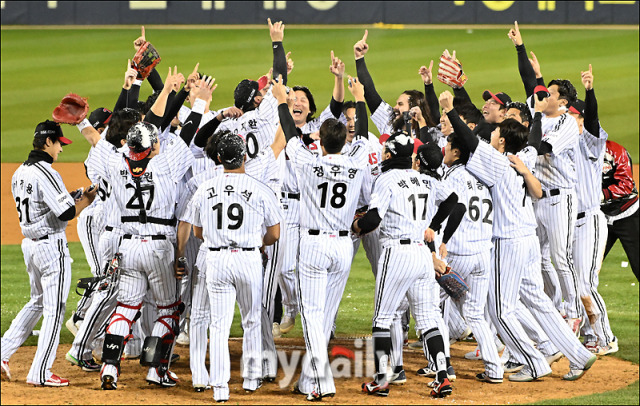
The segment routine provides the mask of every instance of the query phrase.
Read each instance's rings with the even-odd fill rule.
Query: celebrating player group
[[[191,384],[196,392],[210,391],[217,402],[229,401],[231,368],[228,341],[236,300],[242,317],[242,388],[251,393],[277,378],[278,360],[274,339],[291,331],[299,317],[306,346],[300,377],[290,390],[312,402],[337,394],[327,350],[353,259],[361,241],[376,280],[372,324],[375,373],[357,389],[369,395],[388,396],[391,386],[407,382],[402,353],[408,342],[409,319],[413,316],[419,341],[409,344],[425,353],[425,392],[436,398],[452,394],[456,375],[449,344],[472,333],[479,347],[464,357],[484,360],[484,370],[473,371],[476,380],[491,383],[536,381],[551,374],[551,364],[566,356],[571,365],[563,380],[579,380],[600,356],[619,350],[598,285],[598,275],[607,243],[607,220],[601,210],[602,174],[608,135],[600,125],[591,64],[581,74],[583,101],[570,80],[556,79],[545,84],[535,53],[527,54],[517,23],[509,32],[524,89],[519,102],[497,89],[484,91],[480,110],[464,88],[468,78],[455,52],[443,51],[437,67],[436,79],[452,89],[435,94],[433,63],[418,69],[421,90],[405,90],[393,107],[379,96],[366,64],[368,32],[353,46],[357,76],[346,76],[344,62],[331,52],[330,71],[334,80],[333,95],[319,115],[312,92],[303,85],[287,86],[293,62],[284,51],[284,23],[268,21],[274,63],[266,75],[236,84],[233,107],[214,106],[215,79],[195,66],[185,77],[172,62],[164,81],[157,70],[162,56],[143,34],[134,41],[135,57],[127,61],[123,84],[113,110],[101,106],[90,111],[86,98],[69,93],[53,111],[53,119],[37,124],[30,156],[12,177],[12,189],[24,238],[22,246],[31,284],[31,298],[2,337],[2,374],[11,380],[9,360],[44,315],[36,353],[26,382],[38,386],[68,386],[70,381],[52,373],[71,280],[70,260],[64,231],[68,221],[78,216],[78,231],[93,277],[78,282],[84,293],[66,327],[76,336],[65,360],[87,372],[97,372],[96,387],[117,390],[122,358],[138,358],[147,369],[146,382],[166,388],[186,383],[171,371],[175,344],[189,345]],[[63,135],[61,123],[74,125],[91,147],[84,164],[91,186],[69,193],[51,165],[70,140]],[[144,80],[155,90],[145,102],[138,99]],[[637,191],[626,208],[637,204]],[[345,101],[345,84],[353,99]],[[377,131],[368,129],[369,115]]]

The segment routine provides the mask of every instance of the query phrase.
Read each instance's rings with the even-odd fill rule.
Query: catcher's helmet
[[[151,151],[152,146],[157,142],[158,130],[154,125],[146,122],[138,122],[129,129],[126,139],[129,150],[129,158],[135,161],[141,160],[147,157]]]

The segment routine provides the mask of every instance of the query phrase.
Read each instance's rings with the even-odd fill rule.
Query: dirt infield
[[[322,402],[326,404],[492,404],[525,403],[546,399],[567,398],[623,388],[638,379],[639,371],[637,365],[611,357],[601,357],[583,378],[574,382],[562,381],[561,376],[568,371],[568,360],[564,359],[553,365],[553,374],[549,377],[530,383],[514,383],[506,381],[500,385],[476,382],[474,376],[483,369],[482,361],[471,361],[463,358],[464,353],[473,349],[476,343],[458,343],[452,345],[452,362],[457,372],[457,379],[454,384],[454,394],[446,399],[431,399],[426,385],[430,380],[416,375],[416,371],[425,365],[422,353],[405,349],[404,358],[408,381],[403,386],[392,386],[389,398],[382,398],[361,394],[360,387],[365,378],[336,378],[337,395]],[[100,391],[98,374],[83,372],[77,367],[73,367],[63,358],[70,345],[64,345],[59,348],[53,371],[71,381],[71,386],[64,388],[35,388],[26,384],[26,376],[36,347],[22,347],[12,358],[10,363],[13,381],[1,383],[1,404],[212,404],[212,392],[196,393],[192,390],[187,347],[177,347],[176,351],[182,357],[172,368],[182,380],[177,387],[167,389],[150,386],[144,381],[145,369],[135,360],[123,361],[118,391],[106,392]],[[277,383],[266,383],[256,392],[250,395],[244,392],[239,371],[239,361],[241,353],[241,339],[231,339],[230,344],[232,370],[230,384],[230,401],[239,404],[297,404],[306,403],[304,397],[290,393],[291,384],[283,389]],[[276,339],[277,347],[290,353],[292,348],[303,349],[304,345],[301,339]],[[352,340],[338,339],[330,343],[354,349]],[[616,379],[609,379],[610,371],[616,371]],[[285,376],[280,369],[278,381]]]
[[[23,239],[19,226],[15,205],[11,192],[11,179],[15,171],[20,164],[18,163],[1,163],[1,187],[0,191],[1,201],[1,221],[0,244],[20,244]],[[86,186],[90,183],[86,177],[84,167],[82,163],[55,163],[53,166],[61,175],[69,191],[79,187]],[[67,227],[67,237],[69,242],[75,242],[79,241],[77,233],[76,220],[72,220]],[[634,164],[634,178],[637,186],[638,184],[638,164]]]

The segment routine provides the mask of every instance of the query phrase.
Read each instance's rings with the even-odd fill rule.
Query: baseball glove
[[[451,87],[458,88],[463,87],[468,78],[464,73],[461,65],[458,59],[451,55],[450,55],[448,50],[445,50],[440,58],[439,68],[437,78],[443,83]]]
[[[155,66],[159,64],[161,60],[158,52],[154,46],[150,42],[145,42],[138,50],[134,56],[132,62],[132,66],[138,73],[138,79],[143,79],[147,78]]]
[[[73,93],[65,95],[58,106],[54,110],[52,114],[53,120],[58,123],[77,124],[83,121],[86,117],[89,107],[87,99]]]
[[[468,286],[464,280],[459,274],[454,271],[451,271],[449,267],[447,267],[447,271],[442,275],[436,277],[436,280],[449,296],[456,300],[460,299],[468,290]]]

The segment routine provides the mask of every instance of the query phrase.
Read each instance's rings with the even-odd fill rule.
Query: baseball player
[[[99,237],[104,225],[101,217],[98,218],[94,216],[94,209],[98,201],[94,199],[94,203],[81,212],[77,224],[78,235],[93,276],[97,275],[101,266],[100,255],[98,248]],[[92,294],[93,288],[88,288],[81,297],[76,306],[76,310],[72,314],[72,316],[65,324],[68,330],[75,336],[82,321],[85,317],[86,312],[91,303]],[[100,133],[104,131],[112,116],[112,111],[105,108],[97,108],[89,115],[89,120],[94,128]]]
[[[299,179],[301,198],[299,267],[297,273],[302,324],[308,354],[304,361],[300,380],[294,386],[294,391],[307,395],[307,400],[318,400],[323,397],[335,395],[335,388],[328,359],[327,346],[334,320],[349,272],[353,246],[348,241],[349,227],[355,211],[368,158],[368,149],[363,135],[367,133],[363,86],[355,79],[350,77],[351,83],[349,89],[353,93],[357,103],[358,126],[355,141],[348,156],[340,154],[346,140],[346,127],[336,119],[326,120],[320,128],[320,140],[323,156],[318,156],[312,153],[298,136],[287,103],[285,90],[276,84],[280,121],[288,141],[286,152],[296,169]]]
[[[15,201],[21,228],[24,238],[22,248],[31,286],[31,299],[17,315],[1,339],[2,373],[10,380],[9,359],[30,335],[42,315],[43,321],[34,358],[27,376],[27,383],[36,386],[69,386],[69,380],[53,374],[51,370],[57,351],[71,280],[71,265],[65,230],[68,221],[74,218],[93,201],[97,190],[93,186],[73,197],[66,189],[59,173],[52,168],[52,163],[56,161],[64,146],[72,143],[63,134],[59,124],[48,120],[36,125],[33,142],[34,149],[30,152],[27,160],[17,169],[12,178],[12,194]]]
[[[298,186],[298,180],[294,166],[285,153],[284,160],[284,169],[282,189],[282,202],[284,210],[286,227],[282,238],[279,242],[284,255],[281,267],[280,283],[282,295],[282,301],[285,308],[284,315],[278,327],[281,333],[287,333],[294,328],[298,308],[297,295],[295,285],[295,270],[297,263],[300,235],[300,190]],[[334,85],[331,99],[329,105],[322,111],[318,117],[314,117],[316,110],[316,106],[312,93],[306,86],[294,86],[291,90],[289,96],[290,112],[296,128],[303,134],[307,135],[318,132],[323,122],[330,118],[342,120],[344,95],[344,76],[345,64],[331,52],[331,59],[330,70],[334,77]],[[321,151],[320,143],[307,137],[307,149],[318,155]]]
[[[123,235],[119,250],[122,254],[120,281],[118,291],[118,304],[107,328],[102,356],[103,368],[101,372],[102,388],[106,390],[116,389],[120,360],[133,323],[137,318],[148,285],[152,289],[158,310],[158,317],[151,336],[146,338],[141,358],[141,364],[149,366],[147,382],[163,386],[175,386],[178,378],[168,370],[174,340],[178,330],[177,321],[182,309],[172,268],[174,250],[171,242],[175,237],[175,224],[174,210],[178,183],[192,164],[193,157],[183,141],[174,136],[168,135],[161,154],[157,128],[149,123],[136,123],[127,134],[128,154],[123,154],[103,140],[83,124],[77,126],[95,150],[96,158],[90,165],[100,176],[106,178],[112,186],[115,200],[120,211]],[[180,82],[179,75],[170,70],[163,91],[149,113],[161,118],[166,97],[174,83]]]
[[[389,383],[387,371],[391,349],[391,337],[390,326],[397,313],[401,302],[406,294],[416,319],[417,328],[421,333],[425,347],[437,367],[437,378],[430,395],[442,398],[453,393],[448,377],[443,338],[439,331],[437,319],[440,313],[437,307],[437,300],[432,300],[427,297],[437,293],[433,263],[429,258],[430,252],[424,242],[425,232],[435,211],[436,201],[446,201],[444,188],[430,178],[411,169],[414,146],[412,138],[405,132],[393,134],[384,144],[382,173],[376,181],[371,201],[371,209],[360,219],[355,220],[352,226],[354,232],[367,233],[380,224],[382,252],[379,273],[376,279],[376,288],[373,324],[374,354],[377,373],[372,382],[362,384],[362,390],[367,393],[387,396],[389,392]]]
[[[503,371],[490,327],[484,317],[489,283],[490,254],[493,217],[493,203],[488,189],[464,168],[469,158],[469,151],[462,147],[454,133],[448,139],[443,162],[448,166],[444,178],[458,195],[466,208],[464,216],[458,230],[452,237],[447,244],[443,243],[440,248],[440,257],[448,259],[449,266],[461,275],[470,287],[468,293],[455,303],[473,332],[485,362],[485,371],[475,375],[478,380],[493,383],[501,383],[503,379]]]
[[[396,104],[393,108],[380,97],[375,88],[372,78],[368,71],[364,58],[369,49],[367,42],[368,30],[366,30],[363,38],[354,45],[354,55],[356,62],[357,74],[365,88],[365,94],[367,105],[371,113],[371,120],[376,126],[380,134],[389,134],[410,127],[409,131],[413,137],[420,138],[421,128],[426,127],[435,127],[429,107],[422,92],[415,90],[405,90],[398,98]],[[420,116],[417,116],[415,110],[410,113],[413,108],[420,110]],[[404,113],[408,113],[406,119]]]
[[[577,122],[566,114],[569,105],[577,100],[577,93],[570,81],[558,79],[550,81],[546,88],[538,83],[544,83],[538,62],[533,53],[528,68],[525,62],[526,54],[520,32],[517,25],[509,32],[509,36],[518,49],[520,72],[532,114],[534,113],[531,101],[532,94],[543,90],[550,94],[547,110],[543,112],[542,129],[543,138],[538,153],[536,168],[543,190],[543,197],[535,202],[534,207],[539,227],[537,231],[541,247],[548,244],[550,257],[558,274],[567,321],[574,333],[578,335],[582,319],[579,292],[581,282],[575,269],[573,255],[573,244],[577,212],[577,200],[575,186],[577,181],[575,160],[579,150],[579,134]]]
[[[566,380],[577,380],[596,362],[596,356],[585,349],[553,306],[551,300],[544,294],[539,269],[540,253],[535,234],[536,224],[528,190],[535,190],[537,196],[541,196],[541,186],[527,167],[532,167],[542,138],[540,128],[541,112],[548,108],[546,99],[540,100],[537,96],[534,121],[527,146],[528,130],[513,119],[503,120],[493,132],[490,145],[480,142],[459,118],[452,106],[453,97],[448,91],[440,95],[441,103],[463,145],[473,154],[466,165],[467,170],[490,188],[494,211],[492,261],[488,300],[490,315],[509,351],[528,362],[518,373],[509,376],[509,381],[528,382],[548,375],[552,372],[545,357],[532,345],[514,314],[517,301],[521,300],[532,312],[546,333],[560,350],[570,361],[570,371],[562,377]],[[504,153],[517,154],[523,162],[512,163]]]
[[[593,87],[593,75],[591,64],[588,71],[581,73],[581,78],[586,91],[585,101],[578,100],[570,106],[568,114],[576,118],[580,132],[579,153],[576,154],[576,168],[579,174],[576,190],[578,201],[578,211],[574,241],[573,255],[577,269],[582,281],[580,294],[593,334],[585,338],[585,346],[594,353],[612,353],[617,351],[618,347],[616,338],[611,330],[605,302],[598,291],[598,276],[605,248],[607,231],[604,214],[600,210],[600,204],[598,193],[602,186],[601,176],[608,135],[599,124],[596,99]]]
[[[66,359],[86,372],[99,371],[101,366],[94,362],[92,355],[93,342],[98,337],[103,336],[103,327],[116,305],[117,286],[113,285],[106,289],[100,289],[93,293],[91,303],[86,312],[84,320],[76,334],[70,350],[66,355]],[[89,209],[93,209],[93,218],[99,231],[98,238],[94,240],[97,246],[96,254],[100,255],[98,268],[95,277],[105,277],[107,269],[117,250],[121,233],[114,231],[114,224],[120,225],[120,217],[119,210],[114,210],[114,204],[109,204],[112,193],[111,185],[105,178],[98,175],[92,168],[91,161],[95,159],[95,153],[92,148],[85,162],[88,177],[98,186],[97,194],[98,198]],[[120,110],[116,110],[112,115],[108,126],[105,132],[101,132],[97,129],[100,136],[104,135],[104,140],[116,148],[120,148],[126,143],[125,139],[129,128],[141,120],[140,113],[132,109],[127,108]],[[115,219],[112,213],[116,212]]]
[[[282,215],[275,195],[272,190],[244,173],[244,165],[246,150],[244,141],[238,135],[228,134],[221,137],[217,143],[218,157],[224,167],[224,174],[203,183],[192,198],[190,216],[196,236],[203,239],[208,251],[206,260],[207,278],[206,282],[211,306],[211,363],[214,367],[210,378],[214,391],[213,396],[216,401],[227,401],[229,397],[230,364],[227,340],[233,316],[236,296],[241,313],[244,332],[243,347],[243,389],[252,392],[261,387],[262,369],[262,347],[260,338],[261,320],[262,260],[259,250],[264,246],[273,244],[279,237],[279,225]],[[263,224],[268,229],[262,238]]]

